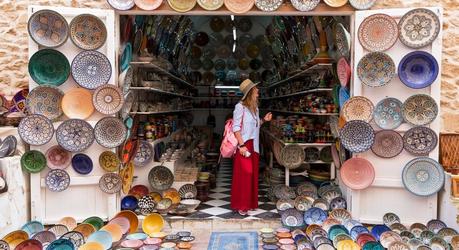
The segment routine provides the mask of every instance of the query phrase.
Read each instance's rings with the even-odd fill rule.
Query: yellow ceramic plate
[[[158,238],[162,239],[167,236],[167,234],[163,232],[154,232],[149,236],[153,238]]]
[[[88,118],[93,114],[95,109],[92,102],[92,94],[89,90],[82,88],[72,88],[65,93],[62,99],[61,106],[62,104],[62,109],[64,113],[68,118],[75,119],[82,119],[84,120]]]
[[[224,0],[224,3],[227,9],[232,12],[235,13],[240,14],[245,13],[251,10],[253,7],[255,3],[254,0]]]
[[[224,2],[224,0],[197,0],[198,3],[203,9],[211,11],[214,10],[216,10],[223,6]]]
[[[75,231],[80,232],[84,237],[86,239],[93,233],[96,231],[95,227],[92,225],[88,223],[81,223],[76,227],[72,230]]]
[[[105,250],[102,244],[101,244],[97,242],[88,242],[84,244],[79,247],[78,250]]]
[[[120,171],[120,176],[122,180],[122,190],[124,194],[128,194],[132,184],[134,172],[134,166],[133,162],[130,162],[127,166]]]
[[[168,3],[171,8],[178,12],[185,12],[189,11],[195,7],[197,1],[195,0],[168,0]]]
[[[324,0],[324,1],[327,5],[331,7],[336,7],[334,8],[343,6],[349,1],[347,0]]]
[[[72,217],[65,217],[61,219],[58,223],[59,224],[65,225],[69,230],[69,231],[73,231],[73,230],[77,225],[77,224],[76,220]]]
[[[110,233],[112,237],[112,241],[115,242],[119,241],[123,235],[121,226],[117,224],[108,224],[106,225],[99,230],[104,231],[106,231]]]
[[[101,167],[102,168],[106,171],[109,172],[113,172],[118,170],[120,163],[120,161],[118,157],[115,152],[109,151],[104,151],[99,157],[99,163]]]
[[[137,231],[138,223],[139,223],[137,215],[133,212],[129,210],[125,210],[120,212],[114,217],[124,217],[128,219],[130,224],[130,228],[129,233],[134,233]]]
[[[360,249],[359,245],[352,240],[341,240],[343,241],[339,241],[337,245],[337,250],[360,250]]]
[[[168,188],[170,189],[165,190],[163,194],[163,198],[169,198],[172,202],[173,205],[178,204],[180,203],[181,199],[180,195],[177,190],[173,188]]]
[[[1,239],[7,242],[11,249],[13,249],[18,245],[29,238],[28,234],[25,231],[21,230],[17,230],[8,234]]]
[[[160,195],[158,192],[151,192],[150,191],[149,196],[153,198],[156,203],[160,202],[162,199],[161,193]]]
[[[156,213],[152,213],[146,217],[145,218],[142,223],[142,228],[145,233],[150,236],[153,237],[155,237],[151,234],[160,232],[163,229],[164,225],[164,220],[162,216],[160,214]]]

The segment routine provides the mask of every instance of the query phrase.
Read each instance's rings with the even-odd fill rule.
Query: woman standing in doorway
[[[247,211],[258,208],[258,193],[259,149],[259,134],[261,125],[265,122],[269,121],[273,118],[271,113],[266,114],[263,119],[259,119],[258,101],[259,91],[255,83],[248,79],[241,83],[239,87],[243,94],[241,101],[235,107],[233,114],[233,131],[238,142],[238,148],[233,159],[233,173],[231,193],[231,208],[238,211],[242,215],[247,215]]]

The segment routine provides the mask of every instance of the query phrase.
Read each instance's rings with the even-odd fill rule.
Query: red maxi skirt
[[[252,155],[249,157],[245,157],[240,154],[238,149],[233,159],[233,174],[231,190],[231,208],[234,210],[244,210],[244,211],[258,208],[258,186],[259,164],[259,154],[254,151],[253,140],[248,140],[245,144],[248,150]]]

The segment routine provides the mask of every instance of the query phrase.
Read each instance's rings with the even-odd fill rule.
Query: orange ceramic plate
[[[189,11],[195,7],[197,1],[195,0],[168,0],[168,3],[171,8],[178,12],[185,12]]]
[[[138,223],[139,223],[137,215],[133,212],[129,210],[125,210],[120,212],[116,215],[115,214],[115,218],[120,217],[124,217],[128,219],[130,223],[130,228],[129,232],[131,233],[135,233],[137,231]]]
[[[89,90],[82,88],[73,88],[66,92],[63,98],[61,103],[64,114],[69,118],[74,119],[83,119],[83,120],[88,118],[93,114],[95,109],[92,102],[92,94]]]
[[[132,184],[134,172],[134,165],[131,161],[127,166],[120,171],[120,176],[122,180],[122,190],[124,194],[128,194]]]
[[[86,239],[93,233],[96,231],[95,227],[92,225],[88,223],[81,223],[76,227],[72,230],[75,231],[80,232],[84,237]]]
[[[162,0],[134,0],[135,3],[138,8],[145,10],[152,10],[156,9],[162,4]]]
[[[160,232],[163,229],[164,225],[164,220],[162,216],[160,214],[156,213],[152,213],[146,217],[145,218],[142,223],[142,228],[145,233],[150,236],[154,233]]]
[[[101,228],[100,230],[109,232],[112,237],[113,242],[116,242],[120,240],[123,234],[121,226],[117,224],[113,223],[114,224],[108,224]]]
[[[13,249],[18,245],[29,238],[28,234],[25,231],[21,230],[17,230],[8,234],[1,239],[7,242],[11,249]]]
[[[105,250],[102,244],[101,244],[97,242],[88,242],[84,244],[79,247],[78,250]]]
[[[227,9],[232,12],[235,13],[240,14],[245,13],[251,10],[255,3],[254,4],[254,0],[224,0],[224,3]]]
[[[61,219],[58,223],[59,224],[65,225],[69,230],[70,231],[72,231],[75,227],[76,229],[77,224],[76,220],[72,217],[65,217]]]
[[[179,194],[177,190],[173,188],[168,188],[170,189],[165,190],[163,194],[163,198],[167,198],[171,199],[173,205],[178,204],[179,204],[181,200],[180,194]]]

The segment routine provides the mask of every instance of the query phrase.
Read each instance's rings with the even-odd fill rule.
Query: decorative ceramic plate
[[[198,3],[203,9],[211,11],[214,10],[216,10],[223,6],[224,2],[224,0],[197,0]]]
[[[96,110],[103,114],[110,115],[114,114],[121,110],[124,103],[124,99],[122,93],[120,89],[112,85],[107,84],[99,87],[95,91],[92,97],[93,97],[92,101]]]
[[[255,5],[256,5],[258,9],[269,12],[277,10],[282,4],[283,2],[283,0],[255,0]]]
[[[350,34],[347,30],[342,23],[337,23],[335,27],[335,44],[340,55],[342,57],[348,58],[350,54],[350,46],[351,39]]]
[[[67,239],[71,241],[76,248],[78,248],[82,245],[84,244],[85,239],[83,234],[79,232],[74,231],[70,231],[60,237],[60,239]]]
[[[324,0],[324,1],[328,6],[333,7],[340,7],[345,5],[348,1],[349,0]]]
[[[124,47],[123,52],[120,59],[120,69],[121,71],[125,71],[129,66],[132,60],[133,55],[133,48],[131,43],[129,42],[127,43],[126,43]]]
[[[294,208],[289,208],[283,212],[281,216],[281,220],[284,226],[293,227],[300,226],[304,224],[303,215],[302,213]]]
[[[305,223],[309,225],[313,224],[322,225],[323,223],[327,218],[327,213],[323,210],[319,208],[315,207],[313,207],[309,209],[304,213],[304,219]]]
[[[64,113],[68,118],[75,119],[80,119],[84,120],[90,117],[94,112],[94,107],[92,101],[92,93],[87,89],[75,87],[67,91],[62,99],[62,108]]]
[[[131,162],[127,164],[127,166],[121,169],[119,173],[122,179],[122,190],[124,194],[128,194],[129,191],[131,187],[133,181],[134,171],[134,165],[131,160]]]
[[[319,160],[320,156],[320,152],[318,148],[314,147],[307,147],[304,149],[305,155],[305,161],[308,162],[313,162]]]
[[[26,152],[21,156],[21,167],[25,170],[30,173],[38,173],[42,171],[46,166],[46,157],[39,151],[35,150],[31,150]]]
[[[407,230],[407,227],[400,223],[394,223],[390,225],[390,229],[395,232],[399,234],[402,234],[400,233]]]
[[[254,5],[254,0],[224,0],[225,7],[230,11],[237,14],[242,14],[247,12],[251,10]]]
[[[320,151],[320,160],[327,163],[331,163],[333,161],[332,152],[332,147],[330,146],[325,146],[327,147],[323,147]]]
[[[54,169],[50,171],[49,171],[45,179],[46,186],[47,186],[49,190],[55,192],[59,192],[63,191],[69,187],[70,183],[70,177],[66,171],[59,169]]]
[[[56,240],[56,236],[53,232],[49,231],[40,231],[31,238],[39,241],[44,245],[42,246],[46,246],[48,245],[55,240]],[[1,245],[0,243],[0,249],[3,249]]]
[[[178,12],[187,12],[193,9],[197,2],[196,0],[167,0],[168,3],[171,8]]]
[[[357,74],[360,80],[366,85],[370,87],[380,87],[385,85],[389,83],[395,75],[396,68],[394,62],[390,56],[384,53],[380,52],[372,52],[365,55],[359,62],[357,66]]]
[[[112,7],[115,9],[125,11],[123,10],[128,10],[135,6],[135,4],[134,0],[107,0],[107,1],[111,7]]]
[[[385,232],[390,231],[390,228],[385,225],[376,225],[371,228],[371,233],[378,241],[380,240],[380,236]]]
[[[195,198],[197,194],[197,190],[195,185],[191,184],[186,184],[182,186],[181,186],[178,192],[179,192],[181,198],[184,199],[193,199]]]
[[[398,67],[398,74],[401,81],[407,86],[411,88],[418,89],[424,88],[430,86],[437,78],[439,71],[438,63],[434,57],[430,54],[426,52],[422,51],[413,51],[403,57]]]
[[[380,235],[380,242],[383,247],[388,248],[391,243],[396,242],[401,242],[402,240],[400,236],[396,233],[391,231],[386,231]]]
[[[90,124],[83,120],[77,119],[72,119],[65,121],[57,128],[56,133],[56,137],[58,144],[68,151],[73,152],[80,152],[85,150],[89,148],[93,144],[94,140],[94,133],[93,129]]]
[[[350,212],[345,209],[336,209],[334,210],[333,210],[329,213],[329,217],[332,218],[333,218],[341,222],[342,223],[350,219],[352,219]]]
[[[436,234],[442,229],[447,227],[446,223],[440,220],[433,219],[428,222],[426,226],[427,226],[428,230]]]
[[[119,118],[115,117],[105,117],[98,121],[95,126],[94,131],[96,140],[98,144],[106,148],[114,148],[119,146],[125,141],[127,133],[127,129],[123,122]]]
[[[307,210],[312,207],[312,205],[314,201],[314,199],[310,197],[303,195],[301,195],[295,198],[294,204],[295,208],[299,211],[303,211],[303,212]]]
[[[46,10],[40,10],[34,13],[30,18],[28,22],[28,32],[32,39],[38,44],[45,47],[56,47],[60,46],[66,42],[68,38],[69,32],[69,28],[67,22],[64,17],[55,11],[44,9]]]
[[[364,226],[359,221],[352,219],[350,220],[348,220],[343,223],[343,226],[350,232],[352,228],[354,228],[356,226]]]
[[[372,52],[377,51],[384,51],[390,49],[394,45],[398,38],[398,32],[399,34],[397,23],[394,18],[388,15],[384,14],[374,14],[364,19],[360,25],[358,31],[358,37],[361,45],[367,50]]]
[[[61,103],[64,93],[59,89],[53,86],[49,85],[42,85],[35,88],[30,92],[26,100],[27,111],[32,114],[38,114],[46,116],[49,119],[53,120],[61,116],[63,112],[61,107]]]
[[[78,47],[84,50],[96,50],[104,45],[107,38],[107,31],[105,26],[102,20],[95,16],[90,14],[82,14],[73,18],[70,24],[70,37],[73,43]]]
[[[375,4],[377,0],[349,0],[349,3],[355,8],[359,10],[365,10],[370,8]]]
[[[151,162],[153,158],[154,152],[152,145],[146,141],[142,140],[139,145],[137,152],[134,158],[134,164],[137,166],[144,166]]]
[[[173,205],[176,205],[180,203],[181,199],[180,195],[176,189],[174,188],[168,188],[167,190],[163,191],[163,198],[167,198],[171,200]]]
[[[26,109],[26,99],[29,93],[29,91],[27,88],[19,91],[13,96],[12,103],[13,104],[10,108],[10,112],[20,112],[24,114],[26,114],[27,110]]]
[[[99,155],[99,164],[101,167],[103,169],[108,172],[113,172],[118,170],[120,163],[120,161],[118,157],[115,152],[109,151],[105,151]]]
[[[299,195],[303,195],[305,193],[317,193],[317,188],[313,183],[309,182],[305,182],[298,186],[297,189],[297,194]]]
[[[419,156],[426,155],[435,149],[437,145],[438,139],[436,133],[431,129],[427,127],[414,127],[409,130],[404,134],[403,138],[404,146],[405,150],[411,153],[411,154]]]
[[[121,190],[122,186],[122,180],[118,173],[106,173],[100,178],[99,182],[99,186],[102,191],[109,194],[113,194],[118,192]]]
[[[424,47],[432,43],[437,37],[439,33],[440,29],[440,24],[439,17],[432,11],[427,9],[420,8],[409,11],[405,14],[400,20],[398,24],[400,31],[400,41],[409,47],[414,48],[419,48]]]
[[[42,250],[43,248],[43,246],[41,242],[37,240],[33,239],[28,239],[24,241],[23,241],[14,248],[16,250]]]
[[[296,207],[295,206],[294,201],[290,199],[279,199],[276,203],[276,207],[278,211],[284,211],[288,209]]]
[[[398,133],[392,130],[380,130],[375,135],[375,141],[371,149],[375,155],[384,158],[392,158],[398,155],[402,152],[403,148],[403,140],[402,136]]]
[[[338,209],[340,208],[347,209],[347,201],[342,197],[337,197],[332,200],[331,199],[330,206],[330,210]]]
[[[92,171],[93,167],[93,163],[90,157],[85,154],[84,154],[78,153],[80,154],[75,154],[72,158],[72,166],[75,171],[80,174],[85,175],[89,174]]]
[[[430,123],[435,119],[438,114],[438,107],[434,99],[427,95],[422,94],[418,94],[410,97],[403,103],[402,113],[404,120],[414,125],[420,126],[425,125]]]
[[[28,70],[31,77],[36,83],[40,85],[45,84],[56,86],[63,84],[68,78],[70,73],[70,66],[68,61],[65,55],[60,52],[56,50],[50,49],[43,49],[34,53],[30,59],[29,58]]]
[[[368,98],[361,96],[355,96],[351,98],[350,98],[344,105],[342,109],[342,113],[346,121],[359,120],[367,122],[370,122],[373,116],[373,112],[374,108],[373,104]]]
[[[375,122],[380,128],[385,129],[394,129],[398,127],[403,123],[402,106],[403,106],[402,102],[395,98],[389,98],[382,99],[376,106],[374,112],[373,118]]]
[[[351,69],[345,57],[343,57],[339,59],[337,65],[337,72],[338,78],[340,82],[341,86],[346,87],[348,84],[351,74]]]
[[[409,245],[405,243],[399,241],[395,241],[390,243],[387,249],[390,250],[409,250],[411,249]]]
[[[67,151],[59,145],[54,145],[56,146],[53,146],[47,150],[45,156],[46,156],[47,166],[51,169],[64,169],[68,167],[71,161],[72,157],[71,153]]]
[[[36,146],[43,145],[47,143],[52,139],[54,132],[54,128],[52,123],[49,119],[42,115],[34,114],[35,115],[30,115],[22,119],[18,126],[18,133],[22,140],[24,140],[27,144]]]
[[[148,177],[149,182],[152,188],[156,190],[162,191],[167,189],[171,187],[173,183],[174,179],[174,175],[173,174],[168,168],[161,166],[156,166],[150,170]]]
[[[320,0],[291,0],[291,5],[292,3],[293,7],[299,11],[311,11],[317,7],[317,6],[320,2]]]
[[[406,164],[404,168],[402,173],[402,177],[403,183],[406,189],[416,195],[423,196],[429,196],[434,194],[438,192],[443,186],[445,179],[444,171],[441,165],[436,161],[432,159],[425,157],[421,157],[412,160]]]
[[[363,121],[356,120],[347,122],[340,131],[340,139],[343,146],[348,150],[354,153],[358,153],[366,151],[371,148],[374,142],[375,137],[373,129],[370,124]]]
[[[396,224],[394,223],[399,223],[401,222],[399,217],[396,214],[392,213],[385,213],[383,217],[383,221],[386,226],[391,227],[391,225]]]
[[[95,89],[105,84],[110,80],[112,71],[110,62],[107,57],[103,54],[97,51],[83,51],[76,56],[72,62],[71,69],[72,76],[76,83],[82,87],[89,89]]]
[[[305,153],[302,147],[298,145],[294,144],[289,144],[282,148],[280,158],[281,156],[283,166],[284,166],[290,169],[294,169],[297,168],[304,162],[305,158]]]
[[[340,173],[341,179],[346,186],[352,189],[356,190],[360,190],[364,189],[368,187],[373,183],[375,176],[375,172],[373,167],[371,163],[367,160],[363,158],[351,158],[343,163],[342,168],[341,166]]]
[[[162,3],[162,0],[134,0],[135,4],[135,5],[141,9],[145,10],[149,10],[149,11],[157,9]]]

